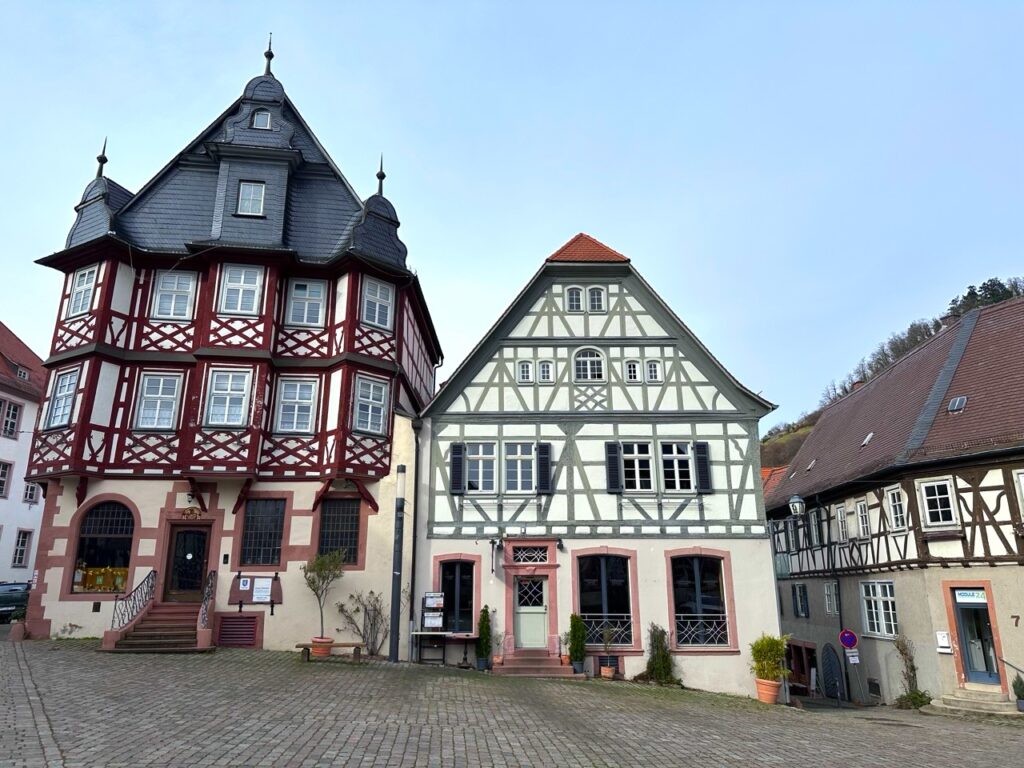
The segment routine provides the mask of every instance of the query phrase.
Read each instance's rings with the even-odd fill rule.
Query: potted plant
[[[9,640],[13,642],[20,642],[27,638],[26,624],[25,626],[26,609],[23,607],[19,607],[11,614],[10,619],[12,623],[9,635]]]
[[[488,669],[492,644],[492,638],[489,607],[485,605],[480,612],[478,626],[478,635],[476,645],[476,662],[478,670],[484,671]]]
[[[611,657],[610,655],[612,642],[614,635],[613,630],[609,627],[605,627],[602,631],[601,635],[604,653],[604,661],[608,666],[600,665],[600,674],[603,679],[613,679],[616,672],[616,667],[610,666]]]
[[[1018,711],[1024,712],[1024,679],[1019,672],[1015,676],[1012,682],[1012,688],[1016,701]]]
[[[569,641],[568,646],[570,659],[574,673],[579,674],[583,673],[583,668],[586,651],[586,627],[580,615],[573,613],[570,618]]]
[[[506,636],[506,632],[495,632],[493,639],[493,651],[492,664],[497,665],[503,664],[503,653]]]
[[[755,676],[758,700],[765,703],[776,703],[781,687],[781,680],[789,675],[790,671],[785,667],[785,651],[789,635],[777,636],[763,634],[750,645],[752,662],[751,668]]]
[[[571,663],[569,652],[570,633],[568,631],[563,633],[559,637],[559,641],[560,645],[559,650],[561,665],[566,666]]]
[[[325,554],[319,554],[301,567],[305,582],[307,586],[317,599],[320,619],[320,636],[312,638],[312,655],[319,657],[329,656],[334,639],[329,637],[325,637],[323,609],[328,595],[332,587],[343,575],[345,552],[339,549]]]

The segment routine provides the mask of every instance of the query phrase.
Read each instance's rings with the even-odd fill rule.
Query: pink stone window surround
[[[731,563],[731,555],[729,551],[703,547],[686,547],[665,551],[667,601],[670,620],[668,631],[670,653],[677,655],[734,655],[740,653],[736,621],[733,581]],[[676,610],[674,598],[672,561],[677,557],[700,557],[721,559],[721,576],[723,588],[728,636],[728,643],[723,645],[678,645],[676,629]]]
[[[608,555],[623,557],[628,560],[631,628],[632,645],[614,645],[611,649],[611,656],[636,655],[643,655],[645,652],[642,645],[643,635],[639,612],[639,585],[637,569],[637,555],[636,550],[604,546],[573,550],[571,556],[573,612],[580,613],[579,558],[591,556]],[[587,644],[588,653],[603,655],[604,649],[602,644]]]
[[[442,564],[446,562],[461,561],[472,563],[473,571],[473,627],[471,633],[455,633],[451,636],[470,639],[477,637],[479,620],[479,613],[482,607],[481,596],[481,568],[482,556],[477,554],[461,553],[448,553],[434,556],[432,565],[433,583],[433,592],[441,592],[441,576]]]

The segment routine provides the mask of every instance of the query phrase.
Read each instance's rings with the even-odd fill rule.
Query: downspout
[[[409,631],[408,636],[408,661],[413,661],[414,640],[412,633],[414,629],[415,607],[415,592],[417,561],[417,543],[419,530],[418,523],[418,509],[420,501],[419,487],[420,467],[420,432],[423,422],[419,419],[412,419],[412,426],[414,433],[414,465],[412,486],[413,490],[412,517],[411,521],[412,535],[410,575],[410,588],[408,612]]]

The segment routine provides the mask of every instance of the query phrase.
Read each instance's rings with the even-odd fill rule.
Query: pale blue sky
[[[397,207],[411,262],[422,280],[451,371],[550,252],[582,230],[624,253],[722,362],[745,384],[781,406],[761,428],[814,408],[828,379],[841,377],[882,339],[919,317],[937,315],[966,284],[1024,272],[1024,45],[1024,5],[1017,3],[599,3],[247,3],[8,3],[3,6],[6,138],[0,150],[8,178],[1,207],[8,248],[2,318],[43,356],[48,352],[59,279],[32,261],[61,248],[104,136],[109,135],[107,174],[134,192],[239,95],[247,79],[262,71],[266,32],[275,32],[275,75],[359,193],[372,194],[378,154],[385,153],[388,195]]]

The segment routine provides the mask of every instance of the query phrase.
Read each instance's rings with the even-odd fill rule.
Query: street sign
[[[839,641],[844,648],[852,650],[857,647],[858,641],[858,637],[856,633],[848,629],[843,629],[838,636]]]
[[[856,665],[860,663],[859,651],[852,649],[846,649],[845,652],[846,658],[849,664]]]

